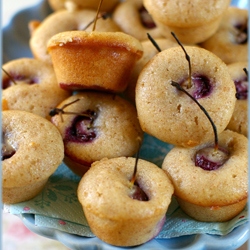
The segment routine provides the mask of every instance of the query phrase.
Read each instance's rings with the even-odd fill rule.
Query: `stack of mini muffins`
[[[248,62],[247,55],[248,39],[247,34],[248,10],[231,7],[229,0],[210,1],[206,3],[196,0],[166,0],[84,1],[74,0],[68,1],[48,0],[53,12],[42,21],[31,20],[29,24],[30,32],[30,48],[35,58],[16,59],[3,65],[3,91],[2,102],[4,146],[2,152],[4,202],[14,203],[33,198],[41,189],[47,179],[63,161],[73,172],[82,177],[77,194],[92,231],[103,241],[116,246],[133,246],[145,243],[157,235],[164,224],[165,216],[173,195],[187,214],[197,220],[206,221],[228,221],[243,210],[247,201],[247,135]],[[29,137],[34,133],[32,123],[43,127],[45,131],[52,130],[51,142],[59,147],[57,157],[46,154],[56,161],[51,163],[51,170],[46,173],[44,165],[49,159],[43,159],[37,154],[26,161],[25,174],[15,159],[28,142],[27,150],[42,152],[44,144]],[[174,148],[166,155],[162,167],[135,157],[142,143],[145,132],[166,143],[173,144]],[[32,192],[21,200],[11,199],[9,192],[19,192],[23,185],[22,193]],[[9,168],[23,176],[20,186],[13,186],[13,177]],[[28,122],[28,127],[13,126],[13,119],[20,119],[20,124]],[[144,193],[148,200],[139,200],[142,194],[130,195],[134,189]],[[34,161],[37,169],[41,169],[36,180],[33,173]],[[29,187],[38,184],[39,188],[34,191]],[[23,141],[22,135],[27,133],[28,139]],[[37,140],[49,140],[45,135]],[[114,202],[116,194],[120,201]],[[206,115],[199,104],[205,109]]]

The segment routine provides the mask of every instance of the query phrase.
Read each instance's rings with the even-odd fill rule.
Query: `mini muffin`
[[[50,110],[56,106],[66,98],[70,96],[70,92],[63,90],[58,86],[55,73],[52,65],[46,63],[37,59],[29,58],[18,58],[20,59],[15,59],[8,62],[2,66],[5,71],[2,75],[2,101],[6,103],[6,108],[13,110],[22,110],[37,114],[38,115],[47,119],[50,119],[49,114]]]
[[[24,111],[8,110],[2,112],[2,189],[3,203],[10,204],[26,201],[36,196],[44,187],[48,179],[62,162],[64,154],[64,150],[62,138],[56,127],[49,121],[37,115]]]
[[[133,36],[139,40],[143,40],[147,39],[147,33],[150,33],[152,37],[157,38],[158,38],[162,37],[161,30],[156,25],[154,21],[143,5],[143,1],[141,0],[129,0],[121,2],[120,3],[115,9],[112,16],[114,21],[118,24],[122,31]]]
[[[172,181],[175,189],[174,193],[183,211],[193,218],[200,221],[227,221],[233,218],[243,210],[247,202],[248,192],[248,141],[245,136],[229,130],[224,130],[219,136],[219,149],[228,153],[228,159],[221,166],[211,169],[201,167],[196,165],[196,160],[197,152],[202,149],[212,147],[212,143],[203,144],[190,149],[179,147],[174,147],[166,156],[161,167],[168,175]],[[218,162],[210,162],[210,167],[215,166]]]
[[[226,10],[230,4],[231,0],[227,0],[207,1],[204,5],[204,2],[199,0],[156,0],[158,1],[150,0],[143,0],[144,5],[155,21],[159,28],[162,28],[162,35],[169,37],[170,31],[174,32],[181,42],[188,44],[196,44],[206,40],[216,32],[220,23],[223,14]]]
[[[68,8],[69,5],[73,5],[76,7],[74,8],[83,9],[91,9],[96,10],[98,7],[100,0],[83,0],[85,1],[79,0],[48,0],[48,2],[51,8],[55,11],[66,8]],[[103,1],[101,8],[101,11],[108,11],[108,12],[112,11],[119,2],[119,0],[109,0],[107,1]]]
[[[189,82],[189,66],[184,53],[180,47],[173,47],[160,52],[153,57],[146,65],[140,73],[136,86],[136,104],[139,120],[143,131],[167,143],[184,147],[192,147],[211,140],[214,136],[212,127],[206,116],[189,96],[182,92],[172,85],[172,81],[176,82],[192,95],[209,113],[217,128],[218,133],[222,132],[226,127],[230,120],[234,110],[236,100],[235,96],[236,90],[226,65],[222,60],[212,53],[204,49],[197,47],[190,47],[185,47],[191,61],[191,82]]]
[[[136,180],[137,184],[133,186],[131,182],[135,164],[135,158],[127,157],[118,157],[120,158],[106,159],[94,163],[89,171],[84,175],[79,184],[77,192],[78,198],[81,204],[91,230],[98,238],[109,244],[117,246],[135,246],[146,242],[154,238],[160,231],[166,218],[165,215],[169,206],[173,192],[173,185],[163,170],[152,163],[139,159]],[[135,187],[145,193],[148,199],[141,200],[133,196],[133,189]]]
[[[248,59],[248,9],[242,9],[235,7],[229,7],[224,15],[220,25],[216,33],[208,39],[202,43],[200,45],[204,48],[212,52],[218,56],[227,64],[239,61],[247,61]]]
[[[75,30],[82,30],[91,31],[93,28],[93,22],[96,17],[96,11],[89,9],[85,9],[81,10],[76,10],[72,11],[64,10],[59,10],[50,14],[42,21],[38,21],[34,20],[30,21],[29,26],[30,32],[31,34],[29,42],[30,48],[34,57],[52,64],[50,56],[47,50],[47,44],[50,38],[54,35],[61,32]],[[120,31],[120,29],[116,23],[110,17],[104,18],[106,19],[100,18],[98,20],[95,29],[97,31],[109,32],[113,32]]]
[[[128,79],[136,61],[140,59],[143,53],[143,50],[140,42],[135,38],[122,32],[99,32],[95,31],[91,32],[79,31],[69,31],[57,34],[50,39],[48,43],[48,51],[51,56],[58,82],[61,88],[68,90],[83,89],[93,89],[117,93],[118,92],[123,92],[126,88],[128,83]]]
[[[52,121],[59,130],[63,138],[65,150],[65,163],[77,174],[81,176],[86,172],[94,161],[100,160],[105,157],[109,158],[123,156],[132,156],[138,151],[143,135],[143,133],[140,127],[135,107],[127,101],[116,95],[106,93],[85,91],[72,96],[63,101],[57,108],[61,108],[66,104],[72,103],[62,110],[65,112],[73,112],[73,114],[56,115],[52,117]]]
[[[248,77],[246,73],[243,68],[247,69],[248,67],[248,62],[244,61],[246,62],[239,62],[233,63],[228,65],[229,72],[235,84],[236,88],[236,98],[237,98],[233,115],[227,127],[229,129],[237,132],[242,134],[246,136],[248,136]]]

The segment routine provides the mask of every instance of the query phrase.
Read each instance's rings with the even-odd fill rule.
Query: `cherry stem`
[[[245,73],[248,79],[248,70],[245,68],[243,68],[243,70]]]
[[[7,75],[14,84],[14,85],[18,85],[17,84],[13,77],[2,67],[2,71]]]
[[[187,87],[187,88],[191,88],[192,84],[191,73],[191,61],[190,57],[187,53],[184,47],[181,43],[177,37],[174,32],[171,32],[172,36],[174,37],[177,42],[181,47],[183,50],[185,54],[186,60],[188,61],[189,69],[189,81],[188,81],[189,83]]]
[[[131,182],[132,186],[134,185],[136,178],[137,169],[139,157],[139,152],[137,152],[136,157],[136,159],[134,169],[133,175],[130,182]]]
[[[96,15],[94,22],[94,25],[92,31],[94,31],[96,27],[97,20],[99,15],[100,10],[103,0],[100,0]]]
[[[78,102],[80,99],[79,98],[75,100],[62,106],[62,108],[55,108],[51,110],[49,114],[50,116],[54,116],[58,114],[60,115],[62,123],[63,121],[62,113],[63,114],[69,114],[82,116],[90,118],[92,118],[92,115],[85,114],[81,113],[73,112],[65,112],[64,109],[69,106],[76,102]]]
[[[212,126],[214,133],[215,142],[214,140],[215,147],[214,145],[214,148],[216,152],[218,149],[218,138],[217,129],[213,121],[208,113],[202,105],[190,94],[183,88],[181,86],[179,83],[172,81],[171,80],[171,85],[177,88],[178,90],[183,92],[191,98],[199,107],[204,113],[206,115],[210,122]]]
[[[158,51],[159,52],[161,52],[161,50],[159,46],[149,33],[147,33],[148,38],[152,43]]]
[[[108,15],[108,13],[104,12],[106,13],[103,13],[99,15],[98,15],[97,19],[103,18],[104,20],[107,19]],[[89,26],[95,22],[95,19],[93,20],[86,25],[85,28],[81,29],[83,30],[86,30]]]
[[[139,140],[140,145],[139,149],[136,154],[136,158],[135,162],[134,171],[132,177],[130,181],[131,185],[132,188],[136,180],[137,169],[140,152],[141,144],[141,138],[138,137],[138,142]]]

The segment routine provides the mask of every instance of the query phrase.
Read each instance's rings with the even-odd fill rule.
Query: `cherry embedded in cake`
[[[226,11],[221,22],[219,27],[215,33],[210,37],[206,40],[200,44],[200,46],[212,52],[222,59],[226,64],[230,64],[236,62],[248,61],[248,10],[239,8],[235,6],[230,6]]]
[[[154,20],[145,7],[142,0],[129,0],[125,1],[121,1],[114,10],[112,16],[113,19],[124,33],[128,34],[136,38],[140,41],[144,41],[147,40],[147,33],[149,33],[155,38],[162,38],[161,30],[156,24]]]
[[[105,157],[111,158],[121,156],[133,156],[139,148],[139,141],[142,139],[143,135],[137,116],[137,112],[135,108],[131,103],[117,95],[92,91],[83,91],[66,99],[51,113],[53,116],[51,120],[59,130],[63,138],[65,149],[65,155],[64,162],[76,173],[81,176],[90,168],[92,163]]]
[[[209,96],[212,93],[213,89],[213,85],[214,85],[211,81],[207,76],[199,74],[193,74],[191,78],[192,80],[192,84],[189,91],[192,92],[192,96],[197,99],[198,99]],[[187,79],[185,80],[180,82],[181,85],[187,87],[185,88],[189,88],[188,85],[188,81]]]
[[[46,63],[40,60],[32,58],[18,58],[5,63],[2,67],[3,72],[2,77],[2,101],[4,101],[6,109],[13,110],[23,110],[34,113],[47,119],[51,119],[48,114],[51,108],[57,105],[66,98],[71,95],[71,93],[60,88],[57,82],[55,73],[52,65]]]
[[[131,183],[136,159],[132,157],[119,157],[110,159],[105,158],[100,161],[95,162],[90,169],[82,178],[78,187],[77,194],[87,220],[92,232],[103,241],[111,245],[127,247],[140,245],[152,239],[158,235],[162,228],[166,219],[166,213],[174,190],[171,181],[162,169],[150,162],[140,159],[138,160],[136,176],[136,185]]]
[[[234,112],[228,125],[227,128],[234,131],[242,134],[246,136],[248,136],[248,84],[249,86],[248,79],[248,72],[247,70],[248,64],[247,60],[242,62],[237,62],[229,64],[228,65],[228,69],[236,88],[236,98],[237,98],[235,106]]]
[[[136,179],[137,177],[138,166],[139,156],[139,152],[138,150],[135,161],[133,174],[130,181],[130,191],[129,196],[133,199],[139,200],[142,201],[148,201],[149,199],[147,195],[144,191],[143,189],[137,181]]]
[[[163,162],[162,167],[170,177],[174,184],[176,197],[183,211],[193,218],[200,221],[226,221],[231,219],[241,212],[245,207],[247,200],[247,145],[248,141],[246,137],[226,129],[218,135],[216,127],[209,114],[199,102],[183,88],[178,83],[172,82],[172,85],[176,87],[178,91],[182,91],[195,102],[204,113],[212,127],[214,134],[214,143],[210,142],[205,143],[190,149],[179,147],[173,148],[166,156]],[[227,174],[228,183],[225,183],[223,174]],[[234,169],[237,164],[237,170]],[[237,189],[237,194],[234,193]],[[231,190],[224,190],[226,188]],[[242,141],[242,145],[239,145]]]
[[[247,44],[248,42],[248,31],[247,20],[246,19],[245,23],[242,23],[235,25],[236,30],[238,31],[236,37],[236,43],[241,44]]]
[[[226,130],[219,134],[219,149],[214,151],[213,143],[206,143],[190,149],[179,147],[174,147],[166,156],[163,162],[162,168],[168,174],[172,181],[175,188],[175,195],[183,211],[193,218],[199,221],[207,221],[218,222],[227,221],[233,218],[243,210],[247,202],[248,193],[247,166],[247,147],[248,141],[245,136],[229,130]],[[216,207],[218,209],[212,209]]]
[[[75,117],[75,118],[72,122],[72,126],[67,129],[66,132],[65,137],[65,141],[80,142],[78,143],[85,142],[90,142],[94,140],[96,138],[97,134],[96,130],[93,125],[95,121],[97,114],[95,111],[91,110],[87,110],[81,113],[84,115],[79,115]]]
[[[148,12],[144,6],[142,6],[139,10],[140,15],[141,19],[141,21],[144,27],[148,28],[146,29],[151,29],[156,28],[156,25],[150,14]]]
[[[242,79],[238,79],[234,81],[236,89],[236,98],[239,100],[246,100],[248,97],[248,83],[247,74],[246,76],[241,78]]]
[[[19,82],[23,82],[29,84],[34,84],[40,82],[36,79],[31,77],[27,77],[24,75],[16,75],[11,72],[10,72],[7,78],[4,78],[2,81],[2,89],[6,89],[11,86],[14,85],[15,85]]]
[[[13,204],[30,200],[40,193],[45,186],[49,178],[56,170],[62,162],[64,154],[64,148],[62,138],[58,130],[51,122],[44,118],[30,112],[18,110],[6,110],[2,112],[2,147],[1,151],[2,167],[2,191],[3,203],[8,204]]]
[[[167,143],[184,147],[193,147],[205,142],[212,140],[214,136],[210,126],[204,114],[192,100],[176,89],[170,84],[174,81],[184,87],[192,96],[196,98],[209,113],[216,126],[219,134],[225,129],[230,120],[234,110],[236,99],[235,95],[236,93],[235,85],[230,76],[226,65],[221,59],[212,53],[199,47],[184,46],[187,54],[190,59],[187,63],[182,47],[171,47],[156,54],[145,66],[139,75],[136,86],[136,104],[139,120],[143,131]]]
[[[2,136],[2,144],[1,157],[2,161],[6,159],[10,158],[16,153],[16,149],[10,144],[12,143],[9,143],[7,137],[6,138],[5,133],[3,133]]]
[[[133,200],[134,199],[142,201],[148,201],[148,197],[141,187],[139,185],[137,182],[135,182],[131,191],[130,196]]]
[[[223,148],[218,148],[218,150],[214,150],[214,148],[212,147],[207,147],[199,150],[195,155],[195,166],[197,166],[205,170],[212,171],[210,170],[215,170],[222,166],[227,160],[229,157],[229,153],[227,149]]]

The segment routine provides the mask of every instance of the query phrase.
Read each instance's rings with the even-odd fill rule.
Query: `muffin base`
[[[195,27],[181,27],[167,26],[158,22],[156,22],[160,30],[161,28],[161,33],[163,37],[175,39],[171,36],[171,32],[174,32],[175,34],[182,43],[191,45],[193,44],[197,44],[205,41],[213,35],[215,34],[218,28],[220,23],[221,17],[220,17],[216,19],[211,21],[211,22],[204,25],[199,26]]]
[[[33,198],[41,192],[46,184],[48,180],[49,179],[45,179],[33,184],[25,185],[27,186],[8,188],[3,188],[2,191],[2,199],[3,203],[8,204],[13,204],[29,200]]]
[[[188,215],[196,220],[200,221],[209,222],[224,222],[229,220],[233,218],[241,212],[244,208],[247,202],[247,199],[243,199],[243,200],[233,204],[225,206],[216,206],[205,207],[194,204],[186,201],[180,198],[176,197],[177,200],[182,210]]]
[[[124,221],[114,220],[106,218],[102,218],[102,216],[96,215],[91,211],[85,208],[84,213],[91,228],[91,229],[95,235],[98,235],[98,238],[109,244],[117,246],[136,246],[144,243],[152,239],[157,235],[158,235],[161,230],[165,220],[165,216],[161,218],[159,215],[149,218],[143,220],[143,222],[139,219]]]
[[[67,167],[71,169],[71,171],[72,171],[79,176],[83,176],[89,169],[91,165],[90,163],[82,164],[75,161],[66,156],[65,155],[63,162],[64,160],[64,162],[67,166]]]

